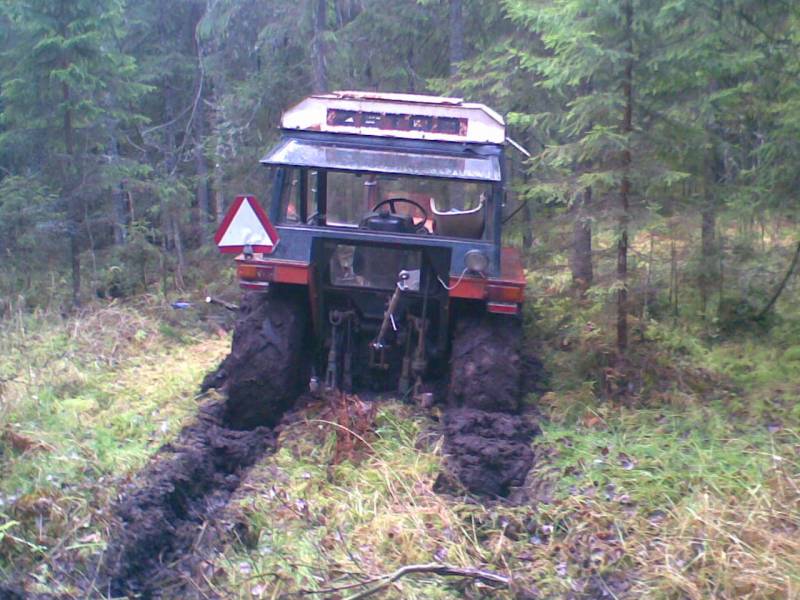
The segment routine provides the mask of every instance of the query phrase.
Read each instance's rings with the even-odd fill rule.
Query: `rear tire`
[[[522,344],[522,324],[517,319],[484,313],[480,315],[465,315],[457,320],[452,342],[450,381],[448,396],[448,405],[496,412],[515,413],[519,411],[522,392],[522,366],[520,355]]]
[[[258,426],[274,426],[286,410],[291,407],[307,382],[308,362],[306,341],[308,321],[308,305],[305,294],[278,288],[266,293],[248,293],[243,297],[233,336],[232,350],[204,387],[218,387],[227,392],[225,424],[237,429],[251,429]]]

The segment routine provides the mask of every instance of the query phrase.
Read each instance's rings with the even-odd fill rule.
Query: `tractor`
[[[270,170],[271,191],[265,209],[251,196],[236,198],[215,237],[222,252],[234,252],[239,287],[245,290],[233,336],[232,352],[206,385],[227,390],[228,422],[242,427],[274,423],[303,391],[390,392],[425,405],[445,400],[449,405],[516,413],[520,400],[521,308],[526,284],[519,250],[501,246],[506,176],[506,135],[503,117],[484,105],[453,98],[405,94],[342,91],[309,96],[282,114],[280,141],[259,161]]]

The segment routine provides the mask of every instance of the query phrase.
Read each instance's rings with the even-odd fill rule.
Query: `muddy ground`
[[[175,440],[160,449],[146,468],[125,484],[113,509],[108,547],[96,566],[93,581],[75,582],[90,597],[118,597],[167,598],[212,597],[203,569],[211,552],[233,536],[225,517],[225,508],[251,466],[274,449],[282,417],[289,419],[301,391],[287,382],[300,380],[304,368],[291,344],[303,334],[305,323],[292,312],[291,304],[251,298],[244,299],[234,335],[234,351],[204,380],[203,389],[220,388],[228,400],[210,400],[201,406],[195,419],[182,430]],[[469,492],[488,498],[504,497],[523,483],[534,459],[530,441],[540,431],[533,416],[522,413],[518,394],[523,379],[539,376],[526,370],[519,353],[519,333],[501,321],[500,335],[487,335],[486,320],[468,322],[460,343],[454,343],[452,367],[460,376],[452,380],[438,430],[445,438],[446,470],[436,482],[436,492],[449,493]],[[12,586],[0,589],[0,597],[13,598],[18,591]],[[498,364],[497,355],[506,357]]]
[[[224,403],[210,402],[201,407],[197,420],[183,429],[175,441],[161,448],[156,458],[124,490],[114,512],[117,526],[111,537],[98,578],[98,591],[115,596],[138,594],[144,597],[186,597],[196,581],[203,581],[198,572],[206,549],[213,547],[221,534],[217,520],[250,466],[275,446],[274,432],[269,427],[256,427],[250,430],[231,429],[224,419]]]

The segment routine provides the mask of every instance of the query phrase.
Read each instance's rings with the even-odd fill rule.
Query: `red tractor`
[[[229,421],[242,427],[273,423],[303,390],[390,391],[428,404],[446,395],[449,405],[512,413],[519,409],[521,318],[525,281],[519,250],[501,245],[506,173],[504,155],[506,141],[504,120],[488,107],[454,98],[367,92],[338,92],[310,96],[282,115],[282,139],[260,161],[272,171],[272,190],[266,212],[252,197],[238,197],[215,237],[222,252],[235,252],[239,284],[245,291],[230,354],[207,385],[227,388]]]

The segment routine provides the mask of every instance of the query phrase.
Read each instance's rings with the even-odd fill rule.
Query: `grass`
[[[581,592],[634,597],[694,598],[795,597],[800,589],[800,502],[797,430],[737,432],[737,424],[719,416],[720,407],[642,409],[597,405],[588,413],[600,420],[548,422],[536,444],[538,463],[530,478],[530,501],[522,505],[479,505],[441,497],[430,491],[442,460],[438,445],[421,449],[417,440],[430,424],[401,405],[389,402],[380,409],[374,452],[360,463],[329,466],[333,450],[333,432],[315,423],[313,413],[284,436],[282,449],[252,472],[238,506],[236,519],[245,524],[245,535],[216,561],[218,591],[227,596],[275,598],[340,586],[393,571],[403,565],[441,561],[460,566],[478,566],[514,576],[517,589],[553,598]],[[421,576],[400,580],[383,598],[463,598],[464,582]],[[514,598],[512,591],[498,592],[469,585],[470,597]]]
[[[476,582],[421,574],[405,577],[382,592],[384,598],[427,599],[598,596],[625,598],[800,598],[800,356],[791,319],[771,334],[710,343],[691,331],[655,322],[637,323],[632,394],[625,399],[608,392],[608,348],[602,302],[575,302],[554,285],[535,302],[527,326],[541,342],[540,351],[550,375],[551,392],[530,400],[542,411],[542,435],[535,440],[536,463],[522,504],[476,502],[437,495],[431,490],[442,463],[441,441],[430,435],[431,417],[391,400],[380,405],[368,450],[357,460],[334,464],[336,433],[319,405],[313,405],[281,433],[280,449],[253,468],[230,504],[239,539],[211,559],[207,577],[223,597],[289,598],[296,593],[344,586],[415,563],[439,562],[493,570],[513,577],[515,589],[498,591]],[[104,546],[108,508],[118,484],[142,466],[196,408],[195,391],[203,374],[226,353],[230,339],[201,331],[154,302],[97,307],[69,320],[40,314],[0,323],[2,449],[0,492],[0,569],[31,570],[46,590],[65,592],[47,568],[55,556],[96,557]],[[342,590],[343,599],[357,589]]]
[[[0,380],[0,431],[2,435],[2,462],[0,466],[0,568],[7,576],[11,570],[38,569],[46,580],[47,565],[54,555],[68,550],[94,552],[103,546],[106,511],[116,484],[143,466],[153,452],[176,432],[182,420],[195,412],[195,391],[203,374],[223,357],[230,341],[182,327],[182,337],[163,335],[164,327],[176,318],[163,312],[171,310],[144,298],[138,305],[94,307],[68,320],[47,313],[25,316],[0,323]]]
[[[418,438],[428,425],[425,418],[415,414],[406,406],[392,402],[383,405],[377,414],[375,436],[370,442],[372,452],[358,464],[347,461],[337,465],[331,464],[335,443],[335,431],[310,413],[307,419],[296,424],[282,435],[280,451],[260,464],[249,476],[244,495],[238,502],[238,519],[247,525],[247,540],[234,546],[218,563],[224,574],[216,584],[224,587],[224,595],[277,597],[302,590],[318,590],[338,586],[395,569],[404,564],[430,562],[433,557],[463,566],[491,561],[491,550],[483,547],[467,514],[482,509],[451,503],[431,490],[440,466],[438,447],[422,450],[416,448]],[[420,599],[461,598],[457,588],[445,587],[438,578],[421,576],[398,583],[403,598]]]
[[[515,589],[500,592],[459,580],[420,576],[405,578],[383,593],[385,598],[539,597],[556,598],[580,595],[631,598],[800,598],[800,436],[800,367],[790,322],[769,335],[745,335],[712,344],[695,332],[652,321],[634,324],[636,339],[632,354],[631,393],[627,398],[609,392],[605,376],[612,350],[603,302],[571,300],[558,286],[551,286],[528,315],[528,328],[541,342],[540,351],[550,375],[551,391],[532,400],[543,414],[542,434],[534,443],[537,461],[526,485],[528,500],[520,505],[476,503],[434,495],[430,489],[441,464],[441,446],[418,443],[431,422],[397,403],[382,406],[374,452],[360,464],[331,465],[334,433],[315,423],[312,413],[283,437],[281,451],[254,470],[236,516],[247,533],[217,560],[215,585],[222,594],[234,597],[290,598],[299,593],[333,588],[394,571],[403,565],[440,561],[495,570],[513,576]]]

